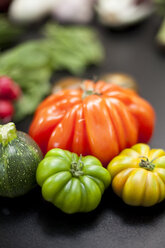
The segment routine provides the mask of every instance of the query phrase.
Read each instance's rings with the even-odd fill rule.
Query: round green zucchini
[[[42,159],[42,154],[40,149],[33,139],[30,136],[23,132],[17,131],[14,123],[9,123],[5,125],[0,125],[0,196],[9,197],[13,198],[18,196],[23,195],[33,188],[36,184],[36,180],[35,178],[37,166]]]

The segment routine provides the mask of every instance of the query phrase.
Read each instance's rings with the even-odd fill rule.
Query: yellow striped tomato
[[[165,151],[162,149],[152,149],[146,144],[139,143],[133,146],[129,149],[125,149],[116,157],[111,161],[107,167],[112,177],[112,187],[114,191],[118,196],[122,198],[124,202],[130,205],[137,206],[143,206],[148,207],[160,202],[165,199]]]

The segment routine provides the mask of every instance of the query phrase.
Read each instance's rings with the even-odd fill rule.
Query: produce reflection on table
[[[108,163],[124,149],[141,142],[149,142],[158,148],[164,146],[164,137],[160,135],[159,130],[164,128],[163,116],[160,117],[163,94],[152,81],[149,85],[152,75],[148,76],[146,85],[144,75],[148,75],[148,70],[154,71],[157,76],[163,70],[165,41],[165,0],[0,0],[0,152],[3,162],[3,149],[12,136],[15,129],[3,128],[10,122],[15,122],[17,130],[28,133],[40,147],[34,150],[37,157],[37,149],[42,150],[44,158],[47,151],[51,150],[44,162],[39,156],[40,166],[30,169],[31,162],[22,174],[33,171],[33,180],[28,189],[18,189],[17,193],[2,186],[5,181],[3,175],[1,180],[1,167],[5,167],[0,161],[0,188],[1,202],[0,213],[2,224],[7,228],[19,218],[26,222],[26,215],[35,218],[35,224],[40,225],[44,233],[51,237],[76,237],[86,231],[98,233],[97,227],[108,226],[111,221],[114,225],[122,226],[124,235],[136,225],[137,229],[155,226],[164,217],[165,184],[161,176],[165,178],[165,162],[156,162],[159,157],[165,160],[165,152],[161,150],[149,150],[148,146],[123,152],[124,156],[128,156],[131,163],[127,166],[127,170],[132,170],[132,163],[137,159],[135,167],[141,166],[145,172],[138,175],[135,181],[141,181],[137,187],[142,185],[142,178],[152,177],[153,194],[149,193],[150,188],[144,185],[143,195],[137,193],[133,178],[131,182],[137,195],[128,199],[131,188],[125,193],[125,198],[121,193],[125,178],[124,172],[120,183],[114,183],[113,166],[119,166],[115,175],[122,169],[122,159],[107,167]],[[66,171],[74,183],[74,189],[70,197],[69,187],[62,191],[58,199],[53,198],[55,185],[61,189],[64,184],[55,175]],[[100,150],[111,146],[112,154],[104,158],[108,152],[107,148],[103,157],[96,147],[102,138],[96,140],[95,136],[99,136],[99,131],[106,141],[110,132],[112,140],[107,146],[103,144]],[[79,179],[83,174],[87,165],[86,172],[93,184],[83,180],[88,198],[81,187],[81,205],[78,193],[79,185]],[[112,102],[107,100],[106,106],[97,103],[104,93],[113,98]],[[99,113],[102,117],[109,111],[111,118],[110,125],[106,119],[99,122]],[[145,50],[144,57],[145,62],[149,60],[150,69],[145,66],[140,55],[141,49]],[[97,112],[92,120],[91,106],[98,107]],[[90,158],[82,159],[81,154],[95,156],[94,161]],[[51,176],[55,179],[53,183],[48,182],[46,186],[42,186]],[[93,96],[93,103],[87,104],[87,97]],[[57,160],[55,169],[51,160],[55,155]],[[122,129],[127,133],[127,138],[122,140]],[[145,31],[142,45],[140,36],[143,29]],[[56,150],[51,153],[53,147],[58,147],[66,150]],[[82,110],[78,104],[82,103],[87,107]],[[78,105],[71,113],[70,109],[74,104]],[[153,172],[156,164],[160,173]],[[153,175],[161,175],[157,182]],[[83,124],[85,113],[88,123]],[[26,139],[25,146],[32,145]],[[101,132],[97,127],[103,123]],[[54,122],[59,124],[56,131]],[[99,169],[100,163],[96,158],[100,160],[103,165]],[[40,186],[33,188],[37,181]],[[31,161],[38,160],[29,156]],[[76,215],[68,215],[62,212],[71,213]],[[92,133],[92,124],[96,134]],[[10,180],[17,180],[17,175]],[[76,142],[81,146],[75,148]],[[70,153],[75,151],[79,156]],[[27,179],[22,176],[21,182]],[[79,135],[83,131],[86,135]],[[71,167],[65,166],[69,162]],[[156,116],[156,125],[155,120],[154,109]],[[66,120],[62,122],[64,115]],[[90,213],[78,213],[91,211]],[[140,68],[137,72],[135,67]],[[155,138],[158,133],[159,139]],[[79,205],[73,203],[77,201]],[[151,206],[146,208],[141,206]],[[61,138],[63,133],[65,137]]]

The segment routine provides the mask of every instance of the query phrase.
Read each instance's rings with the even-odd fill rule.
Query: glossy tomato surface
[[[89,80],[88,80],[83,83],[82,89],[70,90],[64,90],[50,96],[40,104],[36,112],[30,128],[29,132],[33,139],[37,142],[44,153],[49,150],[57,147],[75,152],[75,153],[85,155],[90,154],[97,157],[106,166],[111,159],[115,156],[123,149],[131,146],[139,141],[142,142],[148,142],[153,132],[155,118],[153,109],[150,104],[139,96],[133,91],[128,89],[124,89],[116,85],[106,83],[102,81],[98,81],[96,84]]]
[[[93,210],[97,207],[101,200],[102,195],[105,189],[109,186],[111,179],[110,173],[104,168],[99,160],[92,156],[78,157],[77,154],[66,151],[61,149],[56,148],[51,150],[47,153],[45,157],[40,163],[38,167],[36,176],[38,184],[42,187],[42,194],[45,199],[46,200],[53,203],[53,204],[64,212],[70,214],[78,212],[88,212]]]
[[[108,168],[113,178],[112,185],[114,191],[118,196],[122,198],[124,202],[130,205],[137,206],[143,206],[148,207],[160,202],[165,199],[165,151],[162,149],[150,149],[149,145],[143,144],[137,144],[129,149],[124,150],[116,157],[109,163]]]

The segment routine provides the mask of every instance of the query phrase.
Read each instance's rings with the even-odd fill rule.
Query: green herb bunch
[[[6,17],[6,16],[1,14],[0,17],[0,51],[5,48],[11,45],[18,40],[19,36],[24,33],[24,29],[23,29],[12,24]]]
[[[49,81],[53,72],[60,70],[67,70],[71,73],[77,75],[82,73],[89,64],[97,64],[101,62],[103,58],[103,49],[101,44],[98,39],[96,32],[92,28],[79,26],[69,26],[65,27],[52,23],[48,23],[42,28],[41,33],[44,35],[44,39],[29,41],[19,45],[16,47],[0,54],[0,76],[7,75],[17,82],[22,87],[23,94],[19,101],[15,105],[15,112],[14,121],[20,121],[27,115],[33,113],[37,106],[46,94],[47,95],[50,91],[50,86]]]

